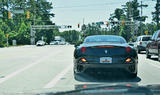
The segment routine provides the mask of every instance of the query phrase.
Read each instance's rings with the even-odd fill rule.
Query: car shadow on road
[[[125,76],[127,75],[119,75],[115,76],[111,75],[94,75],[85,74],[81,75],[77,75],[75,79],[78,81],[83,82],[94,82],[98,83],[96,82],[101,83],[101,82],[110,83],[127,83],[125,82],[133,83],[131,82],[136,83],[137,83],[141,81],[141,78],[137,76],[136,78],[130,78]]]
[[[154,61],[158,61],[158,58],[149,58]]]
[[[138,54],[142,54],[145,55],[146,53],[146,51],[143,51]]]

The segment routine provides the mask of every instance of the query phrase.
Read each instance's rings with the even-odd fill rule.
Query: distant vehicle
[[[56,41],[52,41],[51,40],[50,45],[58,45],[58,42]]]
[[[141,51],[146,51],[146,47],[148,43],[152,36],[150,35],[145,35],[137,37],[137,39],[135,43],[135,48],[137,49],[138,53],[141,53]]]
[[[62,39],[62,37],[60,36],[55,36],[55,40],[58,41]]]
[[[41,40],[37,42],[36,45],[39,46],[44,46],[45,44],[45,42]]]
[[[152,55],[154,55],[158,56],[158,60],[160,63],[160,30],[159,30],[155,32],[152,37],[150,41],[147,45],[146,52],[146,58],[151,58]]]
[[[95,74],[99,72],[112,73],[119,74],[121,73],[129,77],[135,78],[137,75],[138,58],[137,53],[135,48],[130,46],[123,37],[111,35],[97,35],[93,36],[88,36],[80,46],[77,46],[74,52],[74,75],[76,80],[76,76],[80,74],[80,75],[84,73],[91,73]]]
[[[67,41],[66,44],[66,45],[70,45]]]
[[[60,41],[59,44],[61,45],[65,45],[65,41]]]
[[[127,43],[131,46],[135,46],[133,45],[136,43],[132,42]]]
[[[63,37],[59,36],[55,36],[54,40],[55,38],[55,40],[58,44],[59,45],[65,45],[65,39]]]

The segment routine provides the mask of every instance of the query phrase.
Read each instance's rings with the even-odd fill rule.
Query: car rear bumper
[[[103,63],[95,64],[87,64],[83,63],[85,64],[77,64],[77,66],[75,66],[75,72],[80,73],[86,73],[95,72],[99,72],[114,73],[114,72],[117,73],[133,73],[133,74],[137,73],[137,64],[129,64],[131,63],[127,64],[101,64]]]

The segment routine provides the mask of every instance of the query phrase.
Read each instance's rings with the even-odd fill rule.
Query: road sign
[[[24,10],[20,9],[18,10],[17,10],[12,11],[16,14],[24,14]]]
[[[148,31],[145,31],[146,36],[148,33]]]
[[[9,36],[7,33],[6,35],[7,39]]]

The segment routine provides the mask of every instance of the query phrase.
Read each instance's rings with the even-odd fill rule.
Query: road
[[[110,78],[103,76],[103,78],[96,78],[92,76],[82,76],[77,80],[74,79],[73,74],[73,56],[74,46],[70,45],[65,45],[67,46],[42,46],[44,47],[28,46],[15,47],[5,48],[0,48],[0,93],[6,95],[6,93],[38,93],[51,91],[53,92],[69,90],[75,90],[78,85],[89,84],[105,84],[112,85],[110,84],[129,83],[139,85],[156,84],[160,84],[160,63],[156,60],[158,60],[156,56],[151,59],[147,59],[146,60],[144,52],[143,54],[139,54],[138,77],[134,79],[115,78],[115,79]]]

